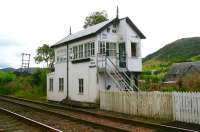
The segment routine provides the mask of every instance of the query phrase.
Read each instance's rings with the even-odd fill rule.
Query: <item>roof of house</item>
[[[182,75],[186,72],[191,68],[193,67],[194,68],[199,72],[200,72],[200,61],[195,61],[197,62],[190,62],[176,63],[172,65],[168,73],[168,75],[172,74],[170,75],[176,75],[174,74],[178,75]]]
[[[120,19],[116,18],[111,20],[105,21],[101,23],[95,25],[87,28],[85,29],[70,35],[69,35],[56,43],[50,47],[55,47],[62,46],[64,44],[69,43],[73,41],[79,40],[87,37],[91,37],[91,36],[95,35],[106,28],[110,25],[116,22],[119,22],[119,20],[126,19],[126,21],[131,27],[139,36],[142,39],[146,38],[145,37],[142,33],[135,25],[128,17],[127,17]]]

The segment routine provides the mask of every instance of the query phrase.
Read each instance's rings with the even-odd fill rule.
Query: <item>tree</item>
[[[108,16],[105,10],[101,11],[97,11],[92,13],[88,16],[85,18],[84,26],[82,27],[86,28],[90,26],[93,26],[94,25],[102,22],[108,20]]]
[[[51,68],[53,66],[54,58],[54,51],[49,45],[45,44],[42,45],[44,46],[38,47],[38,48],[36,52],[37,52],[37,54],[34,58],[36,63],[39,64],[37,63],[45,62],[47,64],[47,68]]]

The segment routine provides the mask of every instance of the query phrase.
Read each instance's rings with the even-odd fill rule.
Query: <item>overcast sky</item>
[[[91,12],[101,10],[106,10],[106,11],[110,20],[116,16],[116,6],[119,5],[119,17],[124,17],[128,16],[144,34],[147,38],[142,41],[142,55],[143,57],[157,50],[167,44],[179,38],[188,37],[200,36],[200,0],[0,0],[0,68],[9,67],[13,67],[17,68],[21,66],[21,52],[31,53],[31,67],[37,66],[33,60],[37,47],[45,43],[49,44],[51,45],[68,35],[69,31],[69,26],[72,26],[72,33],[82,30],[85,17]]]

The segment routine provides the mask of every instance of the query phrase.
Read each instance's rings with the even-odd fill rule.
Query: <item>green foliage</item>
[[[0,85],[2,85],[11,81],[15,79],[16,77],[16,75],[12,73],[0,72]]]
[[[191,58],[189,59],[194,62],[195,61],[200,61],[200,55],[196,55],[198,56],[195,56]]]
[[[29,99],[45,97],[46,93],[46,81],[47,69],[39,70],[39,69],[33,74],[18,74],[17,76],[13,73],[1,73],[0,71],[0,79],[1,83],[0,88],[0,94],[13,95],[21,97],[31,98]]]
[[[46,83],[47,73],[48,73],[47,69],[43,69],[43,70],[38,69],[32,76],[32,84],[35,85],[40,86],[43,90],[44,93],[46,93],[46,85],[47,87]]]
[[[177,88],[174,86],[170,86],[166,87],[160,90],[166,92],[170,92],[177,91]]]
[[[37,52],[37,54],[34,58],[36,63],[46,62],[44,63],[46,63],[48,68],[52,67],[54,60],[54,55],[55,57],[54,51],[49,45],[45,44],[42,45],[44,46],[38,47]]]
[[[17,91],[17,89],[13,89],[5,87],[0,87],[0,94],[8,95],[13,94]]]
[[[97,11],[92,13],[88,16],[85,18],[84,26],[82,27],[86,28],[90,26],[92,26],[102,22],[108,20],[108,16],[106,12],[107,11],[102,10],[104,11]]]

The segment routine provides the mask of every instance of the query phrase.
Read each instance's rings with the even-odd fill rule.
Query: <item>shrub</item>
[[[15,79],[16,77],[16,75],[12,73],[2,72],[0,72],[0,84],[2,85],[7,83]]]
[[[178,91],[176,90],[178,89],[174,86],[167,86],[169,87],[165,87],[161,89],[161,91],[168,92]]]
[[[46,77],[47,71],[45,70],[37,70],[37,72],[33,74],[25,74],[17,73],[17,75],[16,75],[13,73],[0,72],[0,94],[10,94],[22,97],[38,97],[45,96],[46,94]]]
[[[192,73],[194,74],[190,74],[188,75],[183,78],[182,79],[182,87],[185,88],[186,91],[200,91],[200,75],[197,73]]]
[[[35,85],[41,88],[42,88],[44,94],[45,92],[46,94],[46,88],[47,84],[46,80],[47,76],[47,69],[43,69],[43,70],[38,69],[34,74],[33,72],[32,79],[32,85]]]

